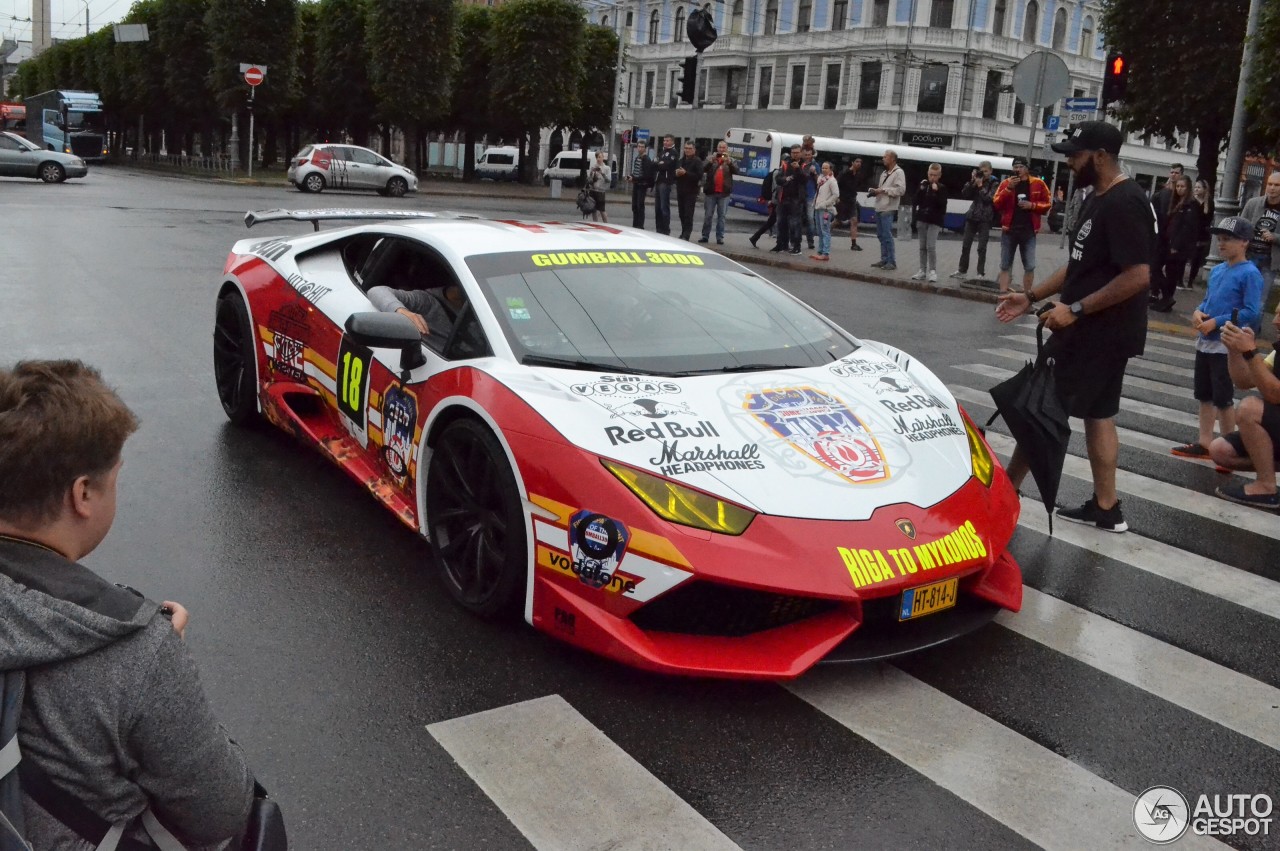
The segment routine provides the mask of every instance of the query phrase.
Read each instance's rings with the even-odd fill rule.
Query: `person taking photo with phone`
[[[1001,183],[993,198],[993,208],[1000,216],[1002,232],[1001,237],[1001,257],[998,287],[1001,294],[1009,292],[1014,252],[1020,253],[1023,270],[1023,291],[1029,290],[1033,283],[1036,264],[1036,239],[1041,223],[1041,217],[1051,210],[1052,202],[1048,188],[1044,181],[1030,174],[1026,157],[1017,156],[1012,159],[1014,174]]]

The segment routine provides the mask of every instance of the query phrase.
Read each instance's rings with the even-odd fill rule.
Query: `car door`
[[[352,146],[341,146],[342,151],[348,171],[348,179],[347,188],[356,189],[366,189],[373,188],[375,176],[372,168],[362,149]]]
[[[0,176],[17,176],[34,177],[36,172],[36,164],[34,155],[27,147],[17,140],[8,136],[0,135]]]

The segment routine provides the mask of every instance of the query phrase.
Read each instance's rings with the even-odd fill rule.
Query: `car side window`
[[[457,360],[484,357],[492,355],[492,351],[472,305],[468,303],[459,314],[452,334],[441,354],[446,360]]]
[[[349,159],[357,163],[364,165],[383,165],[382,159],[372,152],[358,148],[348,148]]]
[[[0,136],[0,148],[19,151],[25,149],[21,145],[14,140],[8,137]]]

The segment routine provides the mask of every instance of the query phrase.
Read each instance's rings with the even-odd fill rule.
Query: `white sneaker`
[[[925,280],[926,276],[926,271],[922,269],[910,277],[910,280],[915,281],[921,281]]]
[[[936,270],[930,270],[926,279],[930,282],[938,282],[938,276]]]

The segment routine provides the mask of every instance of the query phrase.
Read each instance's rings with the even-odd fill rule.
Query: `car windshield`
[[[519,361],[534,364],[677,375],[817,366],[851,354],[860,344],[824,318],[755,275],[720,257],[677,251],[612,251],[518,252],[473,256],[467,261]]]
[[[3,135],[21,147],[30,150],[39,150],[39,146],[38,146],[26,139],[15,134],[5,132]]]

